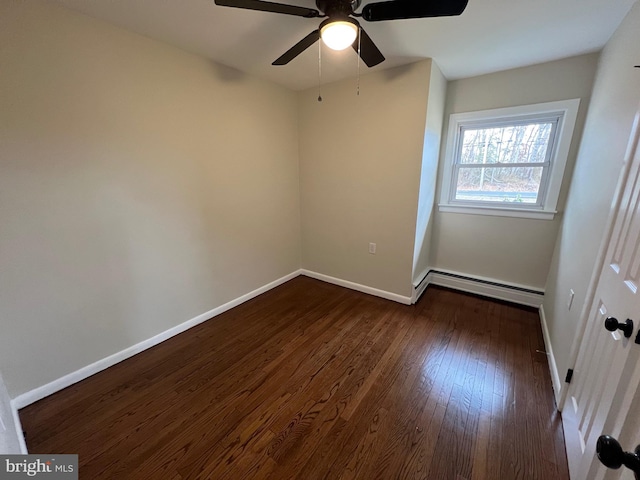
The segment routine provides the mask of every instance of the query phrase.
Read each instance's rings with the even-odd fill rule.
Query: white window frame
[[[456,114],[450,115],[442,178],[439,211],[443,212],[544,219],[551,220],[555,217],[559,194],[576,121],[580,99],[568,100]],[[455,200],[457,174],[461,148],[462,132],[469,128],[488,128],[503,125],[511,125],[524,122],[534,122],[542,120],[557,122],[555,133],[548,151],[538,197],[537,204],[511,203],[507,205],[471,200]]]

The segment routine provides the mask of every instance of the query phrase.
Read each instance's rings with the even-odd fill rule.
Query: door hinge
[[[571,382],[573,375],[574,372],[573,369],[568,369],[567,372],[565,379],[565,383],[571,383]]]

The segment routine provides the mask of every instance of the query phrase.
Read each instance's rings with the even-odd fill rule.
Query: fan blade
[[[453,16],[460,15],[466,8],[468,0],[395,0],[368,4],[363,9],[362,16],[365,20],[373,22],[378,21],[401,19],[420,18],[444,16]]]
[[[360,39],[357,38],[352,45],[357,54],[360,43],[360,56],[367,66],[370,67],[377,65],[386,59],[363,28],[359,27]]]
[[[320,12],[318,10],[302,7],[276,3],[257,0],[215,0],[215,5],[261,11],[277,13],[297,16],[309,18],[315,18],[320,16]]]
[[[272,65],[286,65],[292,60],[299,55],[305,50],[318,41],[320,37],[320,33],[319,29],[312,32],[305,37],[281,56],[272,63]]]

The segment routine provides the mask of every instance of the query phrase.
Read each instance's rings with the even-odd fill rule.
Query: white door
[[[600,435],[607,434],[619,437],[625,450],[632,451],[640,440],[640,433],[636,419],[640,411],[636,412],[632,401],[640,383],[640,367],[636,368],[640,352],[640,345],[634,343],[640,326],[640,151],[637,147],[640,129],[636,120],[628,149],[626,174],[613,212],[608,234],[609,240],[600,265],[596,286],[584,326],[584,333],[577,358],[572,382],[569,387],[563,411],[569,466],[572,480],[633,478],[633,474],[625,469],[609,470],[600,464],[595,454],[595,444]],[[604,326],[606,317],[615,317],[620,323],[632,318],[634,325],[631,338],[626,338],[621,330],[607,331]],[[635,424],[635,430],[624,427]]]

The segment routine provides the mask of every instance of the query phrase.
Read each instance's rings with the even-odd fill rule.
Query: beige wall
[[[141,341],[300,268],[297,117],[296,94],[181,51],[59,7],[29,0],[0,2],[0,280],[0,365],[12,398]]]
[[[434,268],[454,271],[542,289],[545,285],[556,238],[561,221],[561,214],[551,221],[544,220],[447,213],[441,213],[436,210],[432,239],[431,264]],[[450,114],[576,98],[582,98],[558,207],[562,212],[584,122],[597,63],[597,54],[590,54],[553,62],[449,82],[445,115],[445,132]],[[441,178],[445,146],[443,141],[439,178]],[[439,200],[440,184],[435,202]]]
[[[354,78],[322,86],[322,102],[317,101],[317,87],[299,93],[300,175],[302,220],[302,265],[305,269],[408,297],[412,291],[411,279],[421,162],[425,129],[427,100],[431,60],[361,76],[360,96],[356,96],[356,84]],[[368,254],[369,242],[377,243],[377,255]]]
[[[630,12],[602,52],[582,141],[571,186],[564,219],[556,244],[545,293],[544,308],[555,358],[561,377],[571,366],[569,356],[589,283],[603,235],[614,192],[622,166],[634,116],[640,101],[640,71],[632,67],[638,64],[638,46],[640,42],[640,4],[636,4]],[[576,292],[571,311],[566,308],[570,288]]]
[[[417,285],[424,279],[430,267],[431,238],[433,227],[433,215],[435,202],[436,184],[438,169],[439,151],[440,151],[447,87],[447,81],[433,60],[428,88],[427,115],[420,177],[419,200],[416,224],[416,236],[414,250],[412,284]]]

